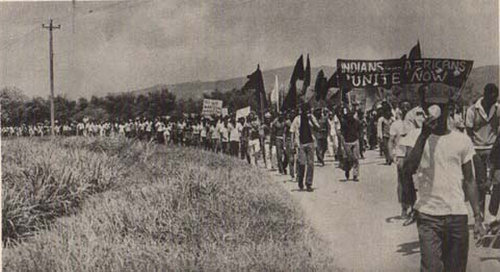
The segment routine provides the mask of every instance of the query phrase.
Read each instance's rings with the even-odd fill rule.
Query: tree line
[[[137,94],[131,92],[105,95],[101,97],[93,96],[89,99],[81,97],[75,101],[59,95],[54,98],[55,118],[61,124],[68,124],[72,122],[80,122],[86,117],[95,122],[121,122],[137,118],[144,118],[152,120],[158,117],[170,116],[178,118],[188,114],[201,114],[203,99],[177,99],[174,94],[165,87],[159,90],[152,92]],[[1,116],[2,126],[17,126],[21,124],[33,125],[50,121],[50,101],[48,97],[28,97],[19,89],[15,87],[5,87],[0,90]],[[225,92],[217,90],[203,94],[203,98],[222,100],[224,106],[233,112],[240,108],[250,106],[254,109],[258,108],[253,90],[232,89],[234,90]]]

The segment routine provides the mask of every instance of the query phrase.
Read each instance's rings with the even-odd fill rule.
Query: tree
[[[23,110],[24,104],[29,98],[23,94],[22,90],[15,87],[5,87],[0,90],[1,119],[2,124],[7,126],[11,126],[16,124],[20,122],[21,115]]]
[[[76,112],[76,103],[75,101],[71,101],[66,98],[61,96],[57,96],[54,100],[55,114],[55,119],[58,120],[62,123],[60,124],[66,124],[71,122],[75,120],[72,119]]]
[[[85,98],[79,98],[77,104],[76,111],[78,112],[84,110],[89,104],[88,100]]]

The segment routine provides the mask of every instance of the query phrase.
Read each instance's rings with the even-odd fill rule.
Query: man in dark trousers
[[[315,117],[310,112],[310,106],[305,102],[301,107],[300,113],[294,120],[291,126],[292,136],[292,140],[298,150],[297,167],[297,180],[300,191],[304,188],[304,175],[307,167],[306,177],[305,175],[307,191],[312,191],[312,187],[314,168],[314,129],[318,129],[319,125]]]
[[[492,188],[490,201],[489,206],[489,211],[491,215],[497,216],[500,205],[500,137],[497,137],[496,141],[492,149],[490,157],[492,182],[493,187]]]
[[[475,153],[473,144],[469,137],[457,131],[452,131],[448,128],[449,108],[451,94],[456,91],[443,84],[434,84],[419,90],[422,94],[422,106],[427,115],[422,128],[410,131],[405,138],[401,139],[401,145],[406,146],[407,155],[403,163],[403,175],[408,176],[413,175],[418,191],[418,197],[414,205],[416,211],[421,257],[421,271],[466,271],[469,245],[468,210],[464,198],[468,196],[474,215],[474,234],[485,235],[485,230],[483,226],[483,216],[480,211],[477,187],[473,172],[472,158]],[[409,179],[403,179],[404,192],[410,190],[413,185],[409,183]]]
[[[295,117],[295,113],[293,111],[289,111],[286,115],[284,133],[285,139],[285,162],[283,168],[284,166],[285,173],[288,166],[289,170],[289,173],[292,179],[296,178],[295,177],[295,153],[294,142],[292,141],[292,137],[291,124]]]
[[[468,108],[465,121],[467,134],[470,136],[475,148],[475,154],[473,160],[475,173],[480,195],[480,203],[483,214],[485,210],[485,197],[486,193],[489,189],[490,185],[487,169],[490,167],[489,162],[489,158],[493,144],[495,143],[497,136],[500,131],[500,106],[497,101],[499,94],[498,88],[495,84],[489,83],[484,88],[483,97],[479,98],[477,102]]]
[[[286,174],[286,168],[284,167],[285,161],[284,151],[285,137],[285,123],[284,114],[279,114],[279,116],[273,122],[271,126],[271,138],[275,139],[276,152],[278,169],[280,174]]]
[[[352,167],[353,173],[353,181],[359,181],[359,162],[360,156],[359,135],[360,135],[359,131],[361,127],[359,121],[354,117],[354,113],[347,108],[345,108],[345,113],[341,121],[342,140],[344,143],[344,151],[345,155],[344,162],[344,168],[346,180],[348,180],[350,176],[350,171]]]
[[[319,108],[315,110],[315,116],[318,121],[319,125],[319,128],[316,133],[316,155],[319,163],[323,166],[325,165],[324,160],[324,156],[326,152],[328,143],[328,138],[330,130],[330,124],[326,114],[323,114],[323,109]]]

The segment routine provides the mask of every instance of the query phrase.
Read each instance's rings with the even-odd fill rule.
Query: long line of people
[[[500,206],[500,108],[498,101],[498,87],[492,83],[484,87],[484,95],[464,113],[461,106],[447,96],[451,93],[447,86],[422,86],[418,93],[421,103],[412,107],[409,101],[402,101],[396,106],[383,102],[365,113],[357,109],[357,105],[342,105],[332,108],[317,108],[311,113],[307,102],[296,109],[281,113],[266,113],[261,119],[252,111],[248,116],[236,118],[235,114],[222,117],[157,118],[153,121],[139,118],[120,123],[87,121],[56,126],[56,133],[62,135],[81,135],[89,137],[121,135],[166,144],[193,147],[234,156],[253,164],[277,169],[280,174],[295,177],[299,188],[312,191],[315,160],[321,166],[325,165],[325,155],[328,151],[339,162],[338,166],[343,170],[348,181],[352,172],[354,181],[360,181],[359,159],[363,159],[365,150],[379,148],[380,155],[388,166],[396,162],[398,186],[397,191],[401,209],[401,217],[407,220],[402,225],[408,225],[416,221],[419,233],[427,228],[437,228],[433,222],[445,218],[456,221],[459,228],[442,231],[455,234],[464,245],[448,245],[442,249],[433,248],[432,244],[443,238],[427,233],[419,237],[422,251],[422,266],[440,269],[443,265],[455,268],[460,271],[466,267],[468,246],[467,213],[464,200],[469,200],[475,215],[474,234],[482,236],[485,232],[482,223],[487,212],[497,217]],[[14,127],[2,127],[2,137],[24,136],[43,136],[49,134],[49,127],[47,123]],[[462,261],[453,264],[448,260],[440,260],[441,251],[450,252],[454,250],[459,253]],[[436,119],[432,119],[431,108],[439,109]],[[426,145],[448,156],[438,155],[429,149]],[[491,198],[486,211],[486,196],[489,192]],[[439,179],[433,175],[440,172]]]

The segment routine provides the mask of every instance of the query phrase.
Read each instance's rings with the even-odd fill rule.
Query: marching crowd
[[[418,92],[419,105],[411,105],[409,101],[402,101],[396,106],[384,101],[365,113],[355,104],[311,109],[306,102],[295,109],[280,113],[264,113],[260,119],[254,111],[245,116],[237,118],[235,113],[225,116],[160,117],[153,120],[137,119],[119,123],[85,121],[55,126],[57,135],[109,136],[119,135],[167,144],[195,147],[240,158],[252,164],[275,168],[282,174],[295,178],[299,188],[312,191],[315,159],[321,167],[325,165],[325,155],[328,151],[338,162],[347,180],[360,181],[359,160],[364,158],[365,149],[374,149],[378,146],[386,165],[396,164],[398,183],[397,191],[405,226],[417,221],[421,250],[423,271],[465,271],[468,251],[468,236],[466,199],[470,202],[474,215],[474,234],[480,237],[486,233],[483,223],[485,212],[496,217],[500,203],[500,139],[499,135],[500,109],[498,102],[498,86],[487,83],[482,97],[464,112],[452,97],[450,88],[442,84],[434,86],[423,85]],[[2,137],[29,136],[41,136],[49,134],[49,126],[45,124],[2,127]],[[487,212],[485,199],[487,193],[491,195]]]

